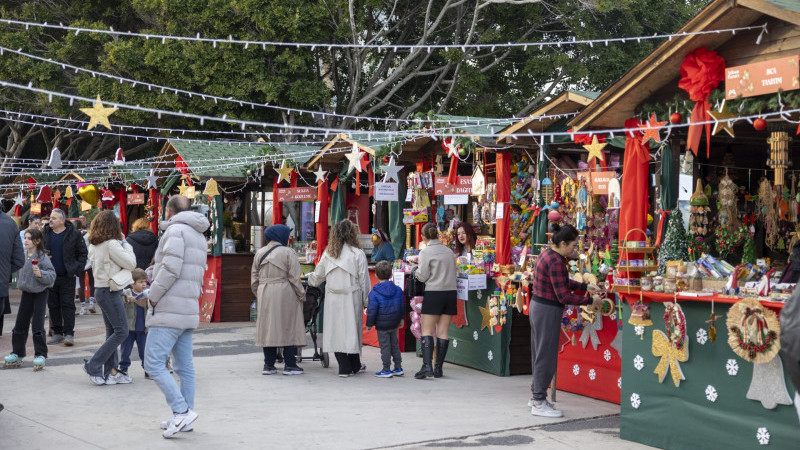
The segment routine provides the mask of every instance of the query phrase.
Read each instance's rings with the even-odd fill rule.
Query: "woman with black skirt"
[[[449,345],[448,332],[452,316],[457,314],[456,266],[452,251],[438,240],[438,230],[435,224],[429,223],[422,228],[422,234],[426,247],[419,253],[419,265],[415,273],[417,280],[426,283],[421,313],[421,340],[423,359],[422,369],[414,375],[416,379],[423,379],[431,377],[439,378],[443,376],[442,367]],[[432,360],[434,345],[434,332],[437,336],[436,345],[436,362],[432,368]]]

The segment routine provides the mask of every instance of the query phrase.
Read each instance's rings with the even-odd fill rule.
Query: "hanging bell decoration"
[[[785,131],[773,131],[767,141],[770,146],[770,153],[767,162],[768,166],[775,170],[774,185],[781,186],[785,185],[785,171],[789,164],[788,153],[789,142],[792,140]]]

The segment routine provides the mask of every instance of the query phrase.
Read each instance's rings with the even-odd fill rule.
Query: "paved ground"
[[[96,349],[105,337],[100,314],[76,317],[76,347],[51,346],[46,370],[34,373],[28,356],[22,369],[0,371],[0,401],[6,408],[0,415],[1,448],[18,449],[51,448],[173,448],[190,445],[194,448],[333,448],[338,449],[503,447],[565,449],[587,446],[593,449],[642,449],[647,447],[619,439],[619,406],[559,391],[557,406],[566,412],[563,420],[532,417],[526,405],[529,394],[529,376],[503,378],[447,363],[444,379],[419,381],[409,377],[378,380],[370,374],[379,366],[379,350],[365,346],[363,353],[369,373],[345,379],[337,378],[335,367],[323,368],[320,363],[308,360],[301,363],[306,372],[303,376],[260,375],[263,364],[260,349],[253,345],[254,327],[249,323],[204,324],[195,334],[195,363],[197,375],[196,411],[200,414],[193,433],[181,433],[173,440],[162,439],[157,424],[171,414],[155,384],[145,379],[136,355],[130,373],[134,378],[132,385],[92,386],[79,363]],[[6,316],[6,329],[0,340],[0,355],[10,353],[10,334],[15,314]],[[405,369],[412,373],[421,363],[412,353],[404,353]],[[12,310],[16,312],[18,298],[12,292]]]

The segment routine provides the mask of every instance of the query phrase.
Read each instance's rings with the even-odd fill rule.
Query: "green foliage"
[[[742,264],[755,264],[757,259],[755,242],[752,236],[749,236],[745,242],[743,247]]]

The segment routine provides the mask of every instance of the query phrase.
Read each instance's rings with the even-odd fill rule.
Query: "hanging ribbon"
[[[584,349],[590,339],[594,350],[596,351],[600,342],[597,332],[603,330],[603,322],[602,315],[598,313],[594,313],[594,319],[589,324],[584,326],[584,329],[579,339]]]
[[[447,151],[450,158],[450,165],[447,180],[447,184],[456,184],[458,180],[457,181],[458,155],[458,151],[460,147],[453,144],[453,138],[446,138],[442,140],[442,146],[445,151]]]
[[[707,158],[710,153],[711,127],[711,117],[708,112],[711,108],[708,98],[711,93],[725,77],[725,60],[714,51],[710,51],[704,47],[700,47],[686,56],[680,67],[681,78],[678,85],[688,93],[691,100],[696,102],[690,117],[687,139],[687,147],[697,156],[703,130],[703,126],[698,122],[710,122],[705,124],[705,129],[707,148]]]
[[[666,376],[667,371],[670,371],[673,382],[676,387],[679,387],[680,381],[685,380],[685,377],[680,366],[679,362],[686,362],[688,359],[688,345],[684,345],[680,350],[674,347],[664,332],[660,330],[653,330],[653,335],[652,352],[654,356],[662,358],[654,371],[659,377],[659,382],[663,382]]]
[[[671,212],[671,210],[664,210],[659,208],[658,212],[660,216],[658,225],[656,238],[655,245],[656,247],[660,246],[662,239],[665,224],[666,224],[668,216]]]

